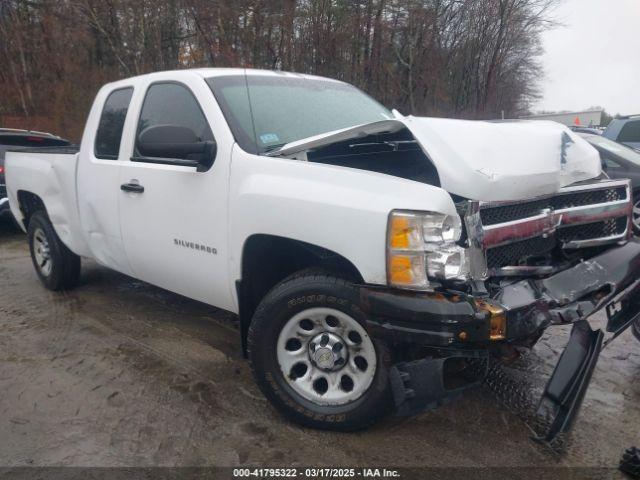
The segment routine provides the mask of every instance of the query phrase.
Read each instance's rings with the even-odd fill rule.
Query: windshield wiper
[[[285,143],[279,143],[281,144],[276,144],[270,145],[264,148],[262,153],[268,156],[275,156],[278,154],[278,150],[279,150],[287,144]]]
[[[400,145],[409,144],[417,144],[417,140],[394,140],[392,141],[366,142],[350,144],[349,147],[354,148],[364,147],[378,145],[385,145],[391,147],[393,151],[397,151]]]

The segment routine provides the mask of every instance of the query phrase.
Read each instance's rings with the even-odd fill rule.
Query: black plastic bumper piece
[[[553,441],[559,434],[567,432],[570,428],[578,412],[587,389],[601,350],[604,335],[601,330],[593,331],[586,320],[580,320],[574,324],[569,341],[547,385],[539,406],[537,415],[550,420],[548,430],[538,439],[548,442]]]
[[[605,345],[612,341],[628,328],[631,327],[634,335],[638,336],[640,332],[640,279],[639,279],[623,292],[616,297],[611,303],[607,304],[605,309],[608,318],[607,325],[607,331],[613,333]]]
[[[363,286],[360,291],[362,309],[367,313],[368,330],[370,334],[392,342],[447,347],[458,342],[461,332],[465,332],[467,343],[485,342],[489,338],[490,330],[488,313],[477,309],[473,298],[463,295],[405,291],[383,287]]]
[[[467,390],[481,385],[486,375],[486,367],[489,363],[483,360],[487,358],[486,352],[482,351],[455,354],[446,358],[431,358],[399,363],[393,366],[390,372],[390,381],[395,407],[395,414],[401,416],[415,415],[424,411],[434,409],[453,400]],[[445,381],[445,363],[455,359],[466,359],[477,361],[479,366],[477,374],[473,377],[467,376],[464,382],[458,382],[450,387]]]
[[[633,447],[629,447],[624,453],[620,461],[619,467],[621,471],[629,475],[635,479],[640,479],[640,449]]]

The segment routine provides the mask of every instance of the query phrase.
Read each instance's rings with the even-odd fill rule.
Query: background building
[[[590,127],[596,127],[601,126],[603,110],[586,110],[588,111],[572,112],[567,112],[548,114],[542,114],[520,117],[521,119],[548,120],[558,122],[568,126],[574,125],[578,125]]]

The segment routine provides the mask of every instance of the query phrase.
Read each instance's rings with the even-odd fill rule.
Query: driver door
[[[194,165],[193,155],[180,155],[181,150],[188,151],[189,134],[201,142],[216,146],[210,120],[204,114],[200,101],[215,102],[210,91],[208,99],[203,89],[192,89],[186,84],[173,81],[159,81],[147,86],[141,105],[134,136],[130,139],[131,159],[120,167],[119,208],[124,247],[135,277],[177,293],[224,308],[230,304],[226,262],[226,223],[228,162],[222,159],[231,153],[225,148],[218,148],[206,164],[211,166],[207,169]],[[156,138],[173,131],[190,133],[180,137],[181,148],[163,152],[163,146],[153,149],[140,143],[144,136]]]

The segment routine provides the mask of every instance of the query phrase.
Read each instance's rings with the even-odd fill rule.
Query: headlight
[[[387,270],[388,284],[395,286],[408,288],[425,289],[429,284],[429,278],[441,280],[465,280],[468,275],[468,268],[466,250],[455,244],[461,237],[461,222],[459,217],[438,213],[393,211],[389,218],[387,246],[387,255],[388,263]]]
[[[459,216],[453,216],[435,213],[423,215],[423,231],[424,241],[428,243],[456,242],[460,239],[461,233],[461,222]]]
[[[466,253],[465,249],[458,246],[453,246],[449,248],[442,248],[426,254],[427,275],[431,278],[448,280],[459,279],[465,279],[468,273]]]

